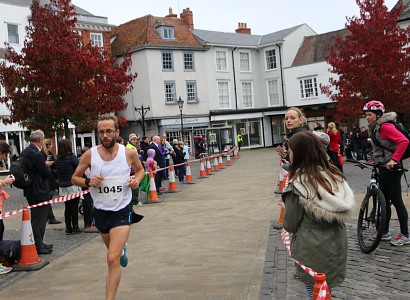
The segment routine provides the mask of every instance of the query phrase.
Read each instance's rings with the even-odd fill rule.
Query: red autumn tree
[[[400,112],[410,112],[410,84],[409,80],[410,62],[410,50],[407,46],[410,38],[410,28],[400,28],[397,23],[400,14],[403,8],[401,1],[389,12],[383,0],[355,0],[360,9],[360,17],[347,18],[346,35],[335,36],[335,44],[329,48],[329,54],[327,61],[331,66],[330,71],[338,76],[329,79],[329,84],[321,87],[322,92],[328,95],[332,100],[337,101],[336,107],[339,115],[344,116],[361,114],[364,103],[372,99],[382,101],[389,110]]]
[[[130,91],[132,82],[138,74],[129,74],[131,63],[130,57],[126,56],[121,65],[115,64],[115,60],[112,56],[89,44],[83,44],[81,37],[76,31],[75,7],[71,5],[70,0],[51,0],[49,4],[40,5],[38,0],[34,0],[31,6],[31,16],[26,30],[27,34],[22,51],[18,53],[8,45],[5,60],[0,65],[0,83],[5,87],[6,96],[0,99],[10,111],[10,116],[2,121],[6,123],[19,122],[31,129],[41,128],[46,131],[64,129],[66,136],[69,136],[68,126],[69,122],[83,127],[94,122],[99,114],[109,112],[115,113],[125,110],[127,105],[121,96]],[[120,120],[124,124],[124,119]]]

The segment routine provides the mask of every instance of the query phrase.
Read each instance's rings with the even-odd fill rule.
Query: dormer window
[[[159,26],[157,29],[158,33],[160,34],[162,39],[167,40],[171,40],[175,39],[174,32],[174,27],[168,26]]]

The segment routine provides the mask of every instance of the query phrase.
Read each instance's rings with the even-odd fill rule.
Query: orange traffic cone
[[[150,180],[149,193],[148,204],[151,203],[158,203],[163,201],[159,199],[156,189],[156,186],[154,177],[154,173],[152,172],[150,172]]]
[[[326,275],[323,273],[318,273],[314,275],[315,285],[314,283],[313,295],[313,299],[323,299],[330,300],[331,298],[330,292],[327,284],[326,283]],[[322,286],[322,291],[320,291],[320,289]]]
[[[214,159],[214,163],[213,165],[214,171],[219,171],[219,165],[217,156],[215,156]]]
[[[230,157],[230,151],[231,153],[230,149],[227,154],[227,160],[226,164],[229,166],[233,165],[232,164]]]
[[[283,192],[284,190],[287,186],[287,182],[288,174],[284,174],[284,178],[283,179],[280,183],[279,186],[279,190]]]
[[[279,219],[273,226],[274,229],[282,229],[283,227],[284,210],[284,208],[281,204],[277,204],[281,207]]]
[[[201,157],[200,162],[200,177],[197,178],[200,179],[207,178],[207,176],[204,165],[203,159]]]
[[[209,175],[213,175],[212,170],[211,164],[210,161],[210,157],[207,157],[206,168],[206,174]]]
[[[222,155],[221,153],[219,156],[219,169],[224,169],[225,168],[224,165]]]
[[[239,158],[239,153],[236,147],[234,149],[234,158],[237,159]]]
[[[49,262],[44,260],[42,261],[39,257],[36,248],[32,228],[31,224],[30,217],[27,207],[23,208],[22,220],[21,243],[21,255],[20,259],[17,264],[13,265],[13,271],[27,271],[38,270],[46,266]]]
[[[181,192],[179,191],[178,191],[175,179],[175,174],[174,170],[173,165],[170,165],[169,170],[169,182],[168,191],[167,189],[166,193],[172,193]]]
[[[279,175],[279,182],[278,191],[276,191],[274,192],[281,195],[286,188],[288,183],[288,174],[284,169],[280,168]],[[279,204],[280,208],[281,207],[279,219],[276,224],[273,225],[273,228],[276,229],[281,229],[283,228],[284,208],[283,204]]]
[[[189,161],[187,161],[186,166],[186,174],[184,184],[195,184],[195,182],[193,182],[191,170]],[[205,175],[206,177],[206,172]]]
[[[279,169],[278,179],[277,190],[276,189],[275,194],[282,194],[284,185],[285,183],[285,170],[282,168]]]

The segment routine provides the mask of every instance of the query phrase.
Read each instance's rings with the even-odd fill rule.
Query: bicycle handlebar
[[[363,161],[359,161],[351,159],[346,159],[347,163],[348,162],[356,163],[356,166],[360,167],[362,169],[369,167],[373,167],[372,168],[381,166],[386,164],[388,162],[371,163]],[[408,172],[408,169],[406,169],[400,164],[395,164],[395,167],[394,165],[393,170],[400,171]]]

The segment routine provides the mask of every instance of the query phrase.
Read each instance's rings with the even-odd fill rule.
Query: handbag
[[[343,166],[344,162],[343,157],[340,153],[340,150],[338,153],[338,161],[340,166]]]

